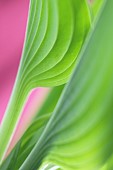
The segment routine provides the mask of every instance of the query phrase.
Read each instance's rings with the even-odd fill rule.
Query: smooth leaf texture
[[[15,170],[19,169],[19,168],[25,160],[35,145],[37,141],[42,133],[51,115],[52,114],[57,103],[62,91],[64,87],[65,86],[58,86],[53,89],[48,96],[40,110],[37,114],[30,126],[24,134],[23,136],[13,150],[7,158],[3,163],[1,167],[0,166],[0,170],[12,169],[13,166],[13,170]],[[16,155],[15,153],[16,151]]]
[[[90,3],[92,8],[93,14],[94,15],[96,15],[104,2],[103,0],[94,0]]]
[[[103,169],[110,170],[112,166],[113,142],[113,127],[112,129],[113,121],[113,107],[112,103],[113,99],[113,47],[113,24],[112,20],[113,16],[113,0],[106,0],[98,19],[82,51],[80,59],[76,69],[60,100],[40,139],[37,143],[32,151],[24,163],[19,170],[32,170],[36,169],[41,166],[42,161],[49,161],[56,165],[60,165],[63,169],[68,170],[94,170]]]
[[[34,88],[38,86],[55,86],[66,83],[75,65],[75,62],[81,48],[90,25],[90,21],[88,8],[85,0],[81,1],[77,0],[34,0],[30,0],[30,6],[29,19],[26,37],[22,58],[13,92],[3,120],[1,125],[0,132],[0,163],[4,156],[9,144],[14,132],[15,128],[17,124],[27,97],[30,91]]]
[[[98,18],[98,14],[104,2],[104,0],[89,0],[88,3],[89,1],[89,6],[91,18],[92,21],[96,19],[97,16]]]

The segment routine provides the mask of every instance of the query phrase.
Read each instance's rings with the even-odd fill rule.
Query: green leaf
[[[66,170],[86,170],[106,168],[106,164],[108,163],[110,158],[113,154],[113,127],[112,129],[113,121],[113,103],[112,105],[113,97],[113,32],[113,24],[112,20],[113,16],[113,1],[111,0],[104,1],[104,5],[97,21],[95,24],[94,28],[90,34],[82,51],[81,56],[79,62],[69,83],[65,89],[61,98],[55,110],[44,131],[42,135],[35,146],[30,154],[21,167],[20,170],[30,170],[39,168],[43,161],[49,161],[55,164],[60,166]]]
[[[18,73],[15,84],[9,104],[6,111],[5,116],[2,122],[0,130],[0,161],[1,163],[11,140],[22,111],[28,96],[32,89],[41,86],[57,86],[63,84],[67,82],[75,65],[77,57],[84,41],[87,33],[90,26],[90,20],[88,8],[85,0],[82,1],[78,0],[34,0],[36,1],[30,0],[30,7],[29,18],[25,42],[21,61]]]
[[[36,115],[35,119],[39,117],[40,116],[47,114],[53,113],[54,110],[58,101],[65,86],[66,85],[62,85],[60,86],[54,87],[50,92],[46,99],[45,100],[45,101],[40,109]]]
[[[93,23],[93,19],[94,21],[98,16],[102,7],[104,3],[104,0],[88,0],[89,3],[88,3],[90,11],[91,19]]]
[[[104,0],[94,0],[90,3],[93,11],[93,15],[95,16],[99,11],[99,10],[102,6],[102,5],[104,2]]]
[[[63,86],[60,86],[53,88],[47,97],[44,103],[41,108],[36,115],[33,121],[22,137],[12,151],[4,162],[3,161],[1,168],[0,166],[0,170],[12,169],[13,166],[13,170],[19,169],[19,168],[21,165],[25,160],[35,145],[38,139],[42,133],[56,105],[63,89],[64,88],[64,84]],[[16,157],[16,161],[14,161],[15,159]],[[15,153],[16,151],[16,155]]]
[[[3,163],[0,167],[0,170],[10,170],[10,169],[14,170],[17,162],[18,153],[20,148],[20,141],[17,146],[16,145],[16,149],[15,147],[12,152],[11,152],[9,157],[8,155],[8,157]]]

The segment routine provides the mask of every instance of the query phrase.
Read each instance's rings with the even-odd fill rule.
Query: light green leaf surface
[[[88,1],[89,3],[88,2],[89,6],[91,18],[92,21],[96,19],[96,16],[97,18],[100,11],[102,6],[103,6],[104,2],[104,0],[90,0]]]
[[[18,170],[21,165],[25,160],[35,145],[37,141],[42,133],[51,115],[54,110],[55,107],[61,94],[64,87],[64,85],[62,86],[60,86],[53,88],[45,100],[45,101],[41,108],[36,115],[33,121],[27,130],[17,144],[9,155],[4,162],[3,161],[1,168],[0,166],[0,170],[2,170],[11,169],[13,166],[13,170]],[[16,151],[16,155],[15,153]],[[16,161],[15,159],[16,157]]]
[[[63,86],[59,86],[59,87],[54,88],[49,95],[45,101],[41,109],[37,114],[34,120],[21,139],[21,144],[20,149],[17,160],[18,160],[16,165],[17,169],[18,169],[25,160],[35,145],[37,141],[41,135],[50,117],[51,116],[54,109],[57,103],[62,91],[64,87]],[[18,146],[19,145],[15,146],[18,147]]]
[[[112,164],[110,164],[110,160],[112,163],[113,146],[113,103],[112,105],[113,99],[113,24],[112,20],[113,16],[113,0],[106,0],[98,19],[82,51],[80,59],[76,69],[69,83],[65,89],[61,98],[39,141],[37,143],[32,151],[24,163],[19,170],[33,170],[39,168],[43,161],[49,161],[53,163],[62,167],[62,169],[69,170],[111,170]]]
[[[92,0],[90,4],[92,9],[93,15],[95,16],[99,11],[99,10],[104,2],[104,0]]]
[[[90,26],[90,21],[88,8],[85,0],[79,1],[81,0],[31,0],[30,3],[29,19],[25,42],[21,62],[17,77],[12,95],[6,111],[5,116],[2,122],[0,129],[0,162],[2,162],[4,156],[7,150],[20,117],[24,106],[28,96],[32,89],[41,86],[57,86],[66,83],[70,76],[83,43],[86,35]]]

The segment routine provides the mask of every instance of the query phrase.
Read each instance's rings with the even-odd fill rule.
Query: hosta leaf
[[[90,3],[92,8],[93,14],[94,15],[96,15],[104,2],[103,0],[92,0],[94,1],[90,1],[92,2]]]
[[[51,115],[57,103],[62,91],[64,87],[65,86],[60,86],[53,88],[53,89],[48,96],[40,110],[35,117],[33,121],[30,126],[24,134],[23,136],[13,150],[7,158],[3,163],[0,169],[1,170],[11,169],[13,165],[13,170],[19,169],[19,168],[21,165],[25,160],[36,143],[42,132],[45,127],[47,122]],[[15,153],[16,151],[16,155]],[[16,161],[15,159],[16,157]]]
[[[42,133],[52,113],[61,94],[63,87],[64,86],[59,86],[61,87],[57,87],[52,90],[45,102],[41,109],[38,113],[34,120],[28,129],[23,136],[21,140],[21,144],[20,149],[17,160],[19,160],[16,162],[18,162],[16,167],[17,167],[18,170],[19,168],[24,161],[26,159],[30,152],[32,150],[38,139]]]
[[[104,3],[104,0],[89,0],[89,6],[91,18],[92,20],[96,20],[94,19],[98,16],[100,9],[101,11],[101,7],[103,6]]]
[[[21,61],[17,77],[13,92],[3,120],[1,125],[0,132],[0,160],[2,160],[4,156],[9,144],[14,132],[16,126],[18,122],[19,118],[27,97],[31,90],[39,86],[55,86],[66,83],[71,73],[74,66],[79,52],[81,48],[90,25],[90,21],[88,8],[85,0],[82,1],[78,0],[34,0],[36,1],[30,0],[30,7],[28,27],[27,29],[26,38]]]
[[[20,147],[20,143],[18,143],[18,146],[12,151],[10,155],[4,162],[0,167],[0,170],[9,170],[7,169],[11,170],[9,169],[15,169],[15,164],[16,166],[18,153]]]
[[[66,170],[90,170],[97,169],[95,170],[104,169],[110,169],[110,158],[112,161],[113,147],[113,127],[112,129],[113,121],[113,107],[112,103],[113,99],[113,49],[113,24],[112,20],[113,14],[113,1],[111,0],[104,1],[104,5],[97,21],[82,51],[80,60],[75,71],[60,100],[42,135],[30,154],[24,163],[19,170],[30,170],[37,169],[41,165],[43,161],[49,161],[60,166]]]

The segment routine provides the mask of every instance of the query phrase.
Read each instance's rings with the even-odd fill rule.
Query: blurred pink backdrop
[[[10,97],[13,86],[17,71],[22,51],[23,44],[26,27],[27,17],[28,16],[29,0],[0,0],[0,124],[1,122],[8,102]],[[27,103],[16,131],[9,150],[13,147],[22,134],[23,132],[27,127],[30,122],[30,121],[36,112],[39,108],[49,90],[45,88],[34,89],[30,96]]]
[[[11,92],[14,81],[19,63],[19,62],[21,55],[24,38],[25,31],[27,18],[29,2],[29,0],[4,0],[0,0],[0,122],[2,118]]]

